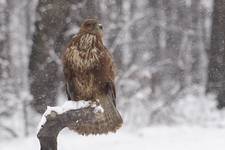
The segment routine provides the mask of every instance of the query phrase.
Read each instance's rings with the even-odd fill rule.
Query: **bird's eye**
[[[103,28],[102,24],[99,24],[99,27],[102,31],[103,29]]]
[[[89,27],[92,25],[90,23],[86,23],[86,26]]]

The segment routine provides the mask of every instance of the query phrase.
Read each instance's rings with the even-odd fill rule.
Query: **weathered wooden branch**
[[[90,118],[95,119],[97,114],[93,112],[95,108],[94,108],[90,106],[86,108],[83,108],[74,110],[70,110],[65,112],[61,114],[57,114],[57,112],[53,111],[51,111],[50,115],[49,113],[46,117],[47,120],[38,132],[37,136],[39,140],[40,144],[41,150],[57,150],[57,137],[60,131],[64,128],[70,126],[70,124],[75,122],[78,120],[82,119],[89,120]]]

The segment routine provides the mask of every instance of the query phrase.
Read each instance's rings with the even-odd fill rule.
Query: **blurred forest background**
[[[216,0],[214,5],[213,0],[85,0],[0,0],[0,138],[13,138],[34,134],[38,122],[47,105],[52,106],[60,104],[66,100],[63,79],[61,58],[67,44],[73,35],[77,33],[81,22],[88,17],[97,17],[104,26],[104,43],[111,52],[118,67],[117,90],[117,103],[125,122],[125,126],[131,129],[155,125],[192,125],[225,127],[225,113],[222,109],[225,105],[225,62],[224,40],[225,36],[225,0]]]

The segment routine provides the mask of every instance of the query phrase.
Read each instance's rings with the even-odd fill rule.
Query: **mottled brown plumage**
[[[111,132],[115,132],[122,124],[122,119],[119,113],[116,108],[116,95],[114,82],[115,76],[115,67],[110,54],[103,44],[102,39],[103,34],[102,31],[102,26],[98,23],[96,19],[87,19],[81,26],[79,33],[74,37],[68,46],[64,55],[63,61],[64,67],[64,72],[66,83],[66,89],[67,95],[69,100],[89,100],[94,101],[99,100],[99,103],[103,106],[104,112],[99,118],[97,122],[90,123],[84,120],[79,121],[79,124],[75,123],[69,128],[78,132],[78,133],[86,135],[91,134],[99,134]]]

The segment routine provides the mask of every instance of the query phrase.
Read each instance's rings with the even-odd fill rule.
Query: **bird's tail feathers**
[[[103,112],[98,113],[98,117],[94,122],[90,123],[89,121],[81,120],[77,123],[72,124],[69,128],[82,135],[87,135],[92,134],[96,135],[97,134],[106,134],[110,132],[115,132],[121,127],[123,122],[122,118],[120,114],[113,103],[110,96],[103,96],[99,97],[99,102],[103,109]]]

